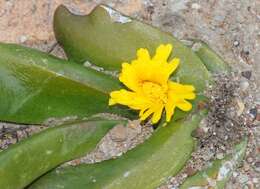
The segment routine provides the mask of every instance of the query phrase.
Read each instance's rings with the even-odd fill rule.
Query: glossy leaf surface
[[[115,121],[101,120],[99,121],[82,121],[46,129],[46,130],[20,142],[10,147],[6,150],[0,152],[0,186],[4,189],[19,189],[23,188],[29,184],[35,179],[64,162],[81,156],[94,149],[97,144],[106,133],[117,124],[125,124],[121,121]]]
[[[89,61],[94,64],[109,70],[120,70],[122,62],[128,62],[136,58],[136,51],[140,48],[146,48],[150,51],[152,56],[155,52],[155,49],[161,44],[171,43],[174,49],[171,58],[176,57],[181,58],[181,63],[177,72],[173,77],[184,84],[193,84],[199,92],[200,91],[204,90],[208,81],[209,83],[210,77],[205,67],[202,63],[200,59],[196,56],[192,50],[184,45],[168,33],[163,32],[151,26],[124,16],[109,7],[103,6],[99,6],[86,16],[82,16],[74,15],[67,10],[64,6],[59,6],[55,13],[54,20],[54,26],[55,34],[57,39],[63,47],[68,57],[76,62],[83,63]]]
[[[117,79],[83,66],[67,62],[36,50],[31,49],[16,45],[10,44],[0,44],[0,104],[0,120],[14,122],[39,124],[43,123],[50,118],[54,118],[61,119],[61,118],[75,116],[79,118],[89,116],[97,113],[108,112],[129,116],[133,115],[130,111],[125,108],[119,108],[118,106],[108,107],[108,95],[110,91],[121,88],[121,85]]]
[[[128,189],[136,188],[149,189],[156,188],[170,176],[175,174],[179,171],[189,158],[191,153],[193,150],[195,142],[190,133],[198,126],[203,115],[198,113],[195,115],[191,116],[186,120],[174,121],[170,122],[167,126],[158,128],[149,139],[142,144],[115,160],[109,160],[94,164],[88,165],[83,164],[79,166],[66,168],[52,171],[51,173],[47,174],[34,183],[30,188],[37,189],[45,189],[50,188],[55,189],[61,187],[65,189],[75,188],[80,189],[98,189],[102,188],[121,189],[123,188]]]
[[[192,49],[201,60],[204,65],[205,65],[207,69],[213,73],[225,73],[231,71],[231,67],[215,52],[205,43],[203,41],[197,40],[193,40],[193,44],[188,47],[191,47]]]

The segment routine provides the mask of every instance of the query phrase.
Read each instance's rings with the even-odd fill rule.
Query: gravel
[[[18,142],[33,135],[34,134],[39,132],[47,128],[47,127],[42,126],[24,125],[20,125],[8,123],[0,123],[0,152],[3,150],[7,149],[8,147],[9,146]]]
[[[96,148],[95,150],[88,154],[84,157],[74,160],[65,164],[64,166],[71,165],[75,165],[73,166],[83,163],[94,163],[113,158],[120,156],[138,145],[142,143],[152,135],[153,129],[149,123],[145,125],[141,125],[139,121],[135,120],[136,121],[129,121],[127,125],[126,126],[120,125],[117,126],[110,130],[103,138],[99,143]]]

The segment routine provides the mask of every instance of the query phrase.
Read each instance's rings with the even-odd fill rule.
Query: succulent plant
[[[197,104],[207,99],[202,95],[208,84],[213,84],[212,73],[224,72],[230,69],[223,60],[204,43],[195,41],[201,45],[193,52],[194,48],[187,46],[169,34],[163,32],[158,29],[125,16],[109,7],[102,5],[94,9],[91,14],[84,16],[73,15],[63,5],[57,8],[54,18],[54,29],[57,40],[63,47],[70,61],[66,61],[38,51],[12,44],[0,44],[0,103],[0,120],[18,123],[35,124],[43,124],[51,118],[60,119],[68,117],[75,117],[76,121],[50,128],[0,152],[0,185],[7,189],[32,188],[79,188],[141,188],[146,189],[156,188],[170,176],[176,175],[186,163],[194,149],[196,142],[190,133],[198,127],[201,119],[207,115],[206,110],[199,109]],[[174,51],[171,56],[180,58],[181,64],[172,80],[193,85],[196,89],[197,97],[193,102],[193,109],[191,113],[183,112],[177,109],[172,120],[164,127],[164,119],[161,120],[152,137],[137,147],[118,158],[90,165],[85,164],[74,167],[55,168],[65,162],[83,155],[95,148],[99,140],[113,127],[118,124],[125,124],[125,121],[100,118],[94,120],[90,117],[99,113],[113,113],[131,119],[137,119],[137,113],[121,106],[108,107],[109,93],[122,87],[115,75],[108,74],[112,71],[119,72],[122,62],[133,60],[136,50],[140,48],[146,48],[153,53],[158,45],[167,43],[174,45]],[[82,66],[86,62],[91,62],[91,67]],[[97,65],[101,71],[93,69]]]
[[[1,90],[0,99],[1,104],[0,111],[0,120],[19,123],[34,124],[41,124],[46,122],[49,118],[61,119],[65,117],[77,117],[78,119],[90,116],[94,114],[105,112],[120,114],[134,118],[134,114],[124,108],[112,107],[108,107],[108,95],[110,91],[121,88],[119,81],[111,76],[101,73],[92,69],[88,68],[62,60],[39,51],[13,44],[6,44],[0,43],[0,86]]]
[[[125,124],[125,121],[121,121],[100,119],[101,120],[72,121],[74,122],[49,128],[44,131],[34,135],[33,136],[14,145],[0,153],[0,185],[7,189],[24,188],[37,178],[64,162],[77,158],[94,149],[97,144],[100,140],[110,129],[119,124]]]

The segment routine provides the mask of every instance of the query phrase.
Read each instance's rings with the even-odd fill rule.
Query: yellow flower
[[[164,108],[166,112],[166,122],[170,121],[176,107],[184,111],[188,111],[191,110],[192,106],[186,99],[190,100],[195,98],[194,87],[191,85],[183,85],[169,80],[170,76],[178,66],[180,61],[178,58],[174,58],[168,63],[167,61],[172,51],[172,47],[171,43],[166,45],[161,45],[157,48],[155,56],[151,58],[147,49],[142,48],[137,51],[137,59],[132,61],[131,64],[127,63],[122,63],[122,70],[119,79],[129,90],[122,89],[120,90],[111,92],[110,95],[109,105],[119,104],[128,106],[132,109],[140,111],[139,115],[141,120],[146,120],[152,113],[152,123],[155,124],[160,120]]]

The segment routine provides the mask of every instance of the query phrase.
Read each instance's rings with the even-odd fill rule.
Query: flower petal
[[[180,59],[179,58],[175,58],[171,60],[167,67],[168,67],[169,76],[175,71],[178,66],[180,62]]]
[[[150,55],[147,49],[143,48],[140,48],[137,52],[137,59],[140,61],[147,62],[148,63],[149,62],[151,58],[150,59]]]
[[[179,95],[184,99],[192,100],[196,98],[196,94],[192,92],[190,92],[188,93]]]
[[[162,105],[164,104],[160,105],[159,105],[154,112],[152,119],[152,123],[155,124],[160,120],[164,106]]]
[[[168,101],[165,106],[166,116],[166,121],[169,122],[171,120],[172,116],[174,113],[175,107],[176,107],[172,101]]]
[[[138,85],[139,82],[137,73],[133,66],[131,64],[127,63],[123,63],[122,66],[122,71],[119,77],[119,80],[126,86],[130,89],[134,91],[137,91],[139,86]]]
[[[116,91],[112,91],[110,94],[110,99],[111,105],[117,104],[128,105],[134,100],[134,93],[132,92],[130,92],[124,89],[123,89]]]
[[[182,94],[195,91],[195,90],[194,86],[190,85],[183,85],[176,82],[169,81],[168,83],[169,89],[175,92],[176,93]]]
[[[116,101],[114,99],[110,98],[109,101],[109,106],[117,104],[116,103]]]
[[[172,45],[170,44],[166,44],[168,45],[161,45],[156,49],[156,53],[154,57],[153,58],[154,61],[164,62],[167,61],[168,58],[171,53],[172,49]]]
[[[151,105],[151,101],[150,103],[149,99],[145,98],[145,96],[143,96],[137,93],[125,90],[126,89],[120,89],[122,90],[110,92],[110,96],[109,105],[119,104],[128,106],[129,107],[136,110],[141,110],[149,108]]]
[[[172,44],[168,44],[166,45],[161,45],[156,49],[156,53],[152,59],[147,49],[142,48],[137,51],[137,59],[131,61],[131,64],[127,63],[122,63],[122,70],[119,79],[125,85],[132,91],[123,90],[115,91],[110,93],[109,105],[119,104],[127,106],[132,109],[139,110],[139,116],[142,121],[152,115],[152,123],[155,124],[160,120],[164,107],[166,111],[166,122],[170,121],[174,113],[176,107],[184,111],[188,111],[192,109],[192,104],[185,100],[193,100],[196,96],[194,92],[195,88],[191,85],[183,85],[169,80],[170,75],[175,71],[179,64],[180,60],[177,58],[172,59],[168,64],[168,60],[172,50]]]
[[[178,100],[180,101],[176,103],[176,106],[182,110],[185,111],[190,111],[192,108],[192,104],[187,101],[182,99],[183,100]]]
[[[144,112],[140,118],[141,121],[142,119],[142,121],[146,119],[154,112],[152,108],[150,108]]]

